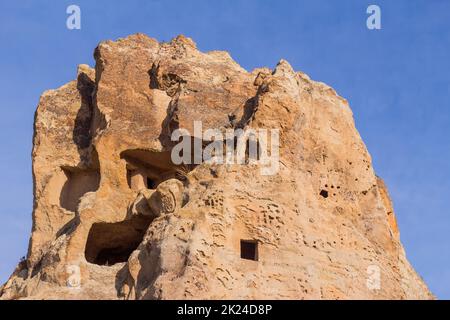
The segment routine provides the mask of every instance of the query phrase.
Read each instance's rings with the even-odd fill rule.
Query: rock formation
[[[284,59],[272,70],[262,68],[247,72],[224,51],[201,53],[191,39],[180,36],[167,43],[161,43],[141,33],[123,39],[101,42],[95,51],[96,69],[79,65],[77,79],[57,89],[43,92],[36,112],[33,153],[34,202],[32,234],[26,259],[20,262],[10,279],[0,289],[1,299],[359,299],[432,299],[433,295],[407,261],[399,236],[392,205],[385,184],[374,173],[370,156],[356,129],[348,103],[325,84],[313,81],[305,73],[295,72]],[[194,121],[201,121],[204,129],[233,130],[250,128],[279,130],[279,168],[275,175],[262,175],[259,163],[232,164],[206,163],[195,165],[177,165],[172,161],[171,151],[175,144],[170,136],[179,127],[194,133]],[[199,140],[202,146],[210,142],[194,134],[190,138]]]

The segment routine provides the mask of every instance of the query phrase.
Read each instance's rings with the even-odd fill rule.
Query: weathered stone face
[[[180,36],[168,43],[159,43],[141,33],[116,41],[102,42],[95,51],[96,70],[83,65],[79,67],[77,80],[43,94],[36,113],[33,155],[34,190],[33,228],[27,260],[19,265],[10,279],[0,290],[0,298],[127,299],[249,299],[258,298],[281,299],[430,299],[432,295],[407,261],[401,244],[393,210],[386,187],[373,171],[370,157],[356,129],[348,103],[325,84],[314,82],[282,60],[273,71],[265,68],[247,72],[235,63],[226,52],[199,52],[193,40]],[[242,164],[226,164],[175,165],[171,159],[172,142],[170,136],[175,129],[182,128],[194,132],[194,121],[201,121],[204,129],[278,129],[280,134],[279,169],[274,175],[262,175],[258,165]]]

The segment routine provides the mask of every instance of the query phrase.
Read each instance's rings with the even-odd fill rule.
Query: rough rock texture
[[[79,65],[77,80],[43,94],[36,112],[33,155],[34,195],[33,226],[28,255],[18,266],[9,280],[0,289],[2,299],[272,299],[429,299],[434,297],[408,262],[401,244],[392,206],[385,184],[374,173],[370,156],[356,129],[348,103],[325,84],[313,81],[283,60],[272,70],[263,68],[248,72],[242,68],[225,52],[200,53],[191,39],[180,36],[167,43],[161,43],[141,33],[123,39],[102,42],[95,50],[96,68]],[[261,175],[259,165],[201,164],[197,166],[173,165],[170,156],[171,147],[170,134],[175,128],[185,128],[192,132],[194,120],[202,121],[204,128],[260,128],[280,130],[280,168],[275,175]],[[240,240],[251,240],[246,244],[257,251],[257,261],[241,258],[241,251],[247,245]],[[372,270],[379,270],[379,286],[373,287]]]

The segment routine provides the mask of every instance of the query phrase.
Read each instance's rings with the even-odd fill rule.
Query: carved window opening
[[[241,255],[241,259],[251,260],[256,261],[258,261],[258,242],[253,240],[241,240],[240,243]]]

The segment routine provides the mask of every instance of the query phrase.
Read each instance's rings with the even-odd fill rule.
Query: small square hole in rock
[[[241,240],[240,244],[241,254],[241,258],[249,260],[258,261],[258,245],[257,241],[251,240]]]

